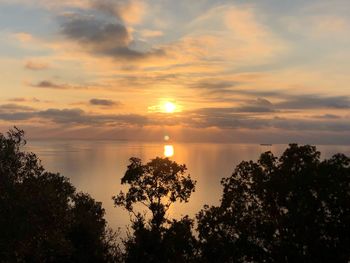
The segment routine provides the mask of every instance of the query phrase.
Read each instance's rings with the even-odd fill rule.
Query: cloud
[[[30,118],[35,110],[34,108],[27,106],[20,105],[16,104],[2,104],[4,105],[0,105],[0,119],[7,121],[17,121],[26,120]]]
[[[243,112],[250,113],[269,113],[276,112],[276,110],[274,106],[269,100],[262,98],[258,98],[255,100],[248,101],[245,103],[246,104],[239,107],[232,109],[236,112],[238,112],[245,113]]]
[[[13,102],[40,102],[40,100],[34,97],[33,98],[17,97],[16,98],[12,98],[8,99],[8,101]]]
[[[85,0],[34,0],[0,0],[0,3],[11,4],[17,4],[31,6],[38,6],[43,7],[49,9],[54,9],[67,7],[72,8],[88,8],[89,6],[89,1]]]
[[[327,131],[346,132],[350,132],[350,124],[349,120],[341,119],[331,119],[327,118],[318,120],[293,118],[269,117],[266,116],[262,117],[257,117],[253,115],[239,113],[236,108],[204,108],[193,112],[189,119],[186,120],[190,127],[197,128],[206,128],[215,127],[221,129],[229,129],[234,130],[245,129],[252,130],[257,129],[264,133],[264,129],[277,129],[284,132],[293,130],[294,131]]]
[[[224,61],[230,65],[241,65],[248,66],[261,64],[265,65],[278,59],[289,50],[289,45],[281,38],[271,30],[271,28],[265,25],[259,16],[258,11],[253,5],[241,4],[232,4],[217,5],[205,12],[190,23],[187,28],[195,42],[200,36],[206,38],[206,42],[205,49],[213,61]]]
[[[27,106],[15,104],[10,103],[12,104],[4,104],[0,105],[0,112],[11,112],[28,111],[34,111],[34,108]]]
[[[239,84],[239,82],[231,81],[220,80],[214,79],[203,79],[205,80],[201,80],[198,82],[190,85],[190,88],[202,89],[211,90],[225,90],[235,86]]]
[[[113,107],[111,106],[120,106],[121,104],[121,102],[117,101],[110,100],[106,99],[99,99],[93,98],[95,99],[92,99],[88,102],[92,105],[103,106]]]
[[[74,15],[68,16],[62,25],[62,33],[66,36],[71,39],[76,40],[86,45],[92,46],[96,49],[107,50],[112,49],[118,47],[124,47],[129,44],[131,40],[128,32],[125,26],[121,24],[113,23],[109,23],[102,21],[97,20],[91,16],[86,16],[75,14]]]
[[[122,114],[118,115],[112,114],[97,114],[87,113],[83,110],[79,108],[63,109],[58,109],[52,108],[44,110],[36,110],[30,107],[13,104],[8,104],[4,105],[0,105],[0,119],[8,121],[29,120],[36,118],[47,120],[51,121],[57,124],[78,125],[101,125],[105,126],[116,125],[135,125],[140,126],[148,124],[149,121],[147,117],[141,115],[135,114]]]
[[[21,32],[13,34],[13,37],[19,41],[23,43],[27,43],[33,41],[34,37],[30,34],[25,32]]]
[[[146,11],[147,6],[144,1],[136,0],[128,0],[130,1],[122,0],[117,1],[107,0],[95,0],[90,2],[92,8],[103,12],[109,15],[113,16],[117,18],[124,23],[133,25],[141,22],[144,15]]]
[[[211,79],[206,79],[188,85],[188,87],[204,91],[204,95],[208,96],[215,101],[231,101],[235,96],[256,97],[260,98],[257,101],[260,105],[263,101],[262,97],[273,98],[278,101],[271,103],[269,100],[268,103],[276,109],[281,110],[297,110],[320,109],[334,109],[343,110],[350,109],[350,96],[331,96],[312,94],[291,94],[286,91],[277,90],[271,91],[267,90],[249,89],[245,88],[244,82],[232,81],[233,80]]]
[[[145,29],[140,32],[141,36],[145,38],[154,38],[163,36],[164,33],[162,31],[156,30],[149,30]]]
[[[337,15],[325,14],[323,9],[323,11],[316,15],[314,14],[303,17],[297,16],[284,18],[285,27],[289,32],[300,34],[309,38],[318,40],[321,38],[326,39],[332,36],[332,40],[340,39],[347,36],[347,32],[349,31],[350,27],[350,23],[348,18]]]
[[[157,113],[145,115],[133,114],[98,114],[85,111],[79,108],[59,109],[52,108],[44,110],[37,110],[33,108],[14,104],[0,105],[0,120],[12,122],[23,121],[38,121],[43,124],[47,121],[52,124],[61,125],[67,125],[67,127],[76,127],[87,126],[104,128],[113,127],[130,127],[135,126],[144,127],[180,127],[193,129],[212,128],[220,130],[243,131],[241,130],[251,131],[255,130],[260,133],[267,133],[272,130],[278,130],[283,133],[293,131],[298,132],[302,131],[343,132],[350,132],[350,122],[348,118],[309,118],[283,117],[275,116],[276,112],[271,116],[261,115],[261,113],[272,112],[269,108],[264,109],[262,105],[255,108],[234,107],[220,108],[202,108],[197,110],[180,112],[176,114],[172,115]],[[262,99],[257,99],[257,103],[263,105],[269,105],[269,102]]]
[[[57,123],[70,124],[68,123],[91,125],[99,124],[108,125],[119,125],[123,124],[134,125],[144,125],[148,122],[147,118],[141,115],[133,114],[112,115],[102,114],[88,114],[82,110],[78,108],[74,109],[50,109],[42,111],[36,112],[37,116],[47,119],[49,119]]]
[[[88,89],[92,88],[88,85],[78,85],[64,84],[66,83],[59,84],[49,80],[42,80],[44,81],[40,81],[37,83],[30,84],[30,86],[38,88],[49,89],[63,90],[74,89],[79,90]]]
[[[337,121],[337,120],[333,121],[329,120],[324,121],[320,120],[314,120],[296,119],[278,118],[274,118],[270,123],[270,127],[277,128],[282,130],[286,130],[304,131],[302,132],[309,131],[329,131],[346,132],[350,132],[350,124],[349,120],[341,120]]]
[[[247,83],[250,84],[262,76],[258,74],[244,74],[241,76],[235,76],[230,79],[225,79],[228,77],[209,78],[205,78],[194,82],[187,85],[188,88],[201,90],[206,97],[210,96],[212,99],[220,101],[227,100],[232,100],[232,96],[237,96],[260,97],[272,97],[283,98],[289,95],[284,92],[277,90],[270,90],[254,89],[248,86],[247,88]]]
[[[33,70],[44,70],[49,68],[49,64],[44,62],[34,61],[30,61],[26,62],[24,66],[26,69]]]
[[[194,111],[194,113],[199,114],[203,114],[208,116],[211,118],[216,118],[216,117],[220,118],[225,117],[223,118],[228,118],[232,115],[241,116],[236,114],[239,113],[269,113],[276,112],[275,108],[274,110],[274,105],[269,101],[265,99],[261,98],[257,98],[256,100],[247,101],[241,105],[240,106],[232,107],[222,107],[202,108]]]
[[[285,97],[283,102],[277,103],[276,106],[281,109],[316,109],[323,108],[344,109],[350,109],[350,98],[345,96],[324,96],[324,97],[316,95],[299,95],[295,96]]]
[[[30,85],[33,87],[41,88],[54,89],[66,89],[70,88],[66,85],[62,84],[57,84],[53,82],[46,80],[44,80],[39,82],[35,84]]]
[[[11,4],[26,5],[31,7],[35,6],[45,8],[51,11],[61,12],[67,9],[76,9],[88,11],[94,10],[97,11],[97,10],[114,17],[119,19],[125,23],[132,25],[140,23],[147,11],[147,5],[146,1],[138,0],[0,0],[0,4]]]
[[[323,115],[316,115],[312,116],[313,118],[320,119],[338,119],[342,118],[341,116],[333,114],[325,114]]]
[[[63,17],[63,22],[61,25],[61,33],[70,40],[78,42],[81,46],[83,48],[96,55],[104,55],[115,59],[130,60],[134,61],[137,60],[141,60],[153,57],[160,57],[165,55],[165,51],[160,49],[140,50],[132,49],[131,46],[133,43],[132,39],[126,27],[122,23],[108,22],[103,20],[99,20],[92,16],[77,14],[67,16]]]

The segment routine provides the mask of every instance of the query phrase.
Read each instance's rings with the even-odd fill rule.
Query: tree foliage
[[[125,262],[189,262],[193,260],[196,246],[196,241],[192,233],[193,221],[186,216],[180,220],[172,220],[167,219],[166,213],[172,204],[176,202],[188,202],[191,194],[195,189],[195,183],[189,175],[185,175],[186,169],[186,165],[180,165],[166,158],[155,158],[146,164],[142,164],[141,160],[137,158],[130,158],[130,164],[121,182],[130,186],[126,194],[122,192],[113,198],[117,206],[121,206],[125,208],[135,216],[132,225],[133,232],[125,242],[126,253],[125,254]],[[140,211],[136,211],[135,204],[142,204],[147,210],[151,211],[151,218],[146,218]]]
[[[340,153],[327,160],[321,161],[319,152],[312,146],[299,146],[292,143],[279,159],[270,152],[262,154],[258,162],[243,162],[237,166],[231,177],[221,180],[224,188],[220,206],[213,207],[206,206],[197,216],[199,237],[201,244],[202,262],[348,262],[350,258],[350,159]]]
[[[180,165],[173,161],[167,158],[160,158],[158,157],[143,165],[140,159],[136,158],[130,158],[130,163],[124,176],[121,180],[121,184],[128,184],[129,188],[127,193],[120,192],[117,196],[113,197],[115,205],[124,207],[130,212],[137,214],[134,210],[134,204],[141,203],[152,212],[151,224],[153,229],[159,229],[166,221],[166,213],[172,204],[173,204],[177,201],[182,202],[188,202],[191,194],[195,189],[195,181],[193,181],[189,175],[184,175],[187,169],[185,165]]]
[[[9,131],[6,135],[0,134],[0,254],[1,262],[113,262],[117,260],[113,234],[106,228],[106,222],[103,217],[105,212],[100,203],[93,200],[89,195],[77,192],[68,179],[58,174],[46,172],[35,154],[24,152],[22,149],[26,142],[24,138],[24,132],[16,128]]]

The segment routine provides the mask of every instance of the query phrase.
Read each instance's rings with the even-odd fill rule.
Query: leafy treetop
[[[128,184],[129,188],[127,193],[120,192],[117,196],[113,197],[115,205],[124,207],[124,208],[138,216],[134,210],[134,204],[141,203],[152,212],[152,218],[150,222],[154,229],[159,229],[166,221],[165,215],[170,206],[177,201],[182,202],[188,202],[191,194],[195,189],[195,181],[191,179],[190,175],[184,175],[187,169],[185,165],[180,165],[173,161],[167,158],[160,158],[158,157],[143,165],[139,158],[130,158],[130,163],[124,176],[121,180],[121,184]]]

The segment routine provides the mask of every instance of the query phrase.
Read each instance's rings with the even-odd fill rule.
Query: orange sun
[[[163,108],[164,112],[168,113],[172,113],[176,111],[176,107],[177,108],[175,104],[171,102],[165,102],[163,106]]]

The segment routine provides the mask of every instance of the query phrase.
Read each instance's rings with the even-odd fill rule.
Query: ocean
[[[87,192],[97,201],[101,202],[106,211],[106,218],[110,227],[116,230],[120,228],[123,236],[126,226],[130,225],[130,218],[128,212],[118,207],[114,207],[112,196],[118,194],[126,186],[121,186],[120,182],[126,170],[130,157],[138,157],[147,163],[151,158],[167,156],[180,164],[186,164],[190,176],[197,181],[195,194],[193,193],[189,202],[172,206],[169,210],[169,218],[178,218],[185,215],[194,217],[204,205],[215,205],[219,204],[222,192],[221,179],[231,175],[236,165],[245,160],[257,160],[262,152],[271,151],[278,156],[286,149],[287,145],[275,145],[239,144],[191,143],[153,143],[122,141],[87,141],[67,140],[59,141],[50,140],[46,141],[32,140],[26,145],[26,150],[36,153],[47,171],[58,172],[69,179],[78,191]],[[327,158],[336,153],[340,152],[350,156],[350,146],[322,145],[317,147],[322,154],[322,158]]]

